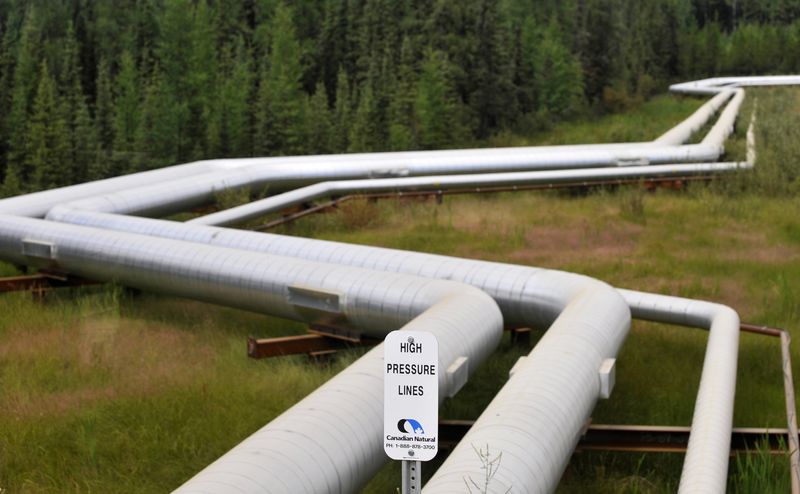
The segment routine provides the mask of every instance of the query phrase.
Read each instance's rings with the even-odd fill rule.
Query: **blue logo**
[[[412,433],[421,435],[425,434],[424,430],[421,424],[417,421],[413,419],[401,419],[397,425],[399,431],[406,433]]]

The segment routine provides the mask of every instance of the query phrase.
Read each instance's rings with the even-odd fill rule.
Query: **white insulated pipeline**
[[[440,151],[209,161],[65,188],[0,201],[0,215],[43,216],[52,209],[49,219],[81,222],[112,230],[131,229],[150,236],[146,241],[116,232],[64,230],[76,227],[0,216],[0,256],[20,264],[65,263],[72,272],[100,279],[114,278],[121,269],[128,284],[266,312],[260,302],[268,301],[271,313],[304,320],[330,316],[332,304],[351,301],[351,292],[327,278],[318,281],[334,283],[340,290],[289,281],[297,273],[314,278],[313,272],[334,267],[292,264],[289,260],[246,251],[282,252],[287,256],[370,269],[362,274],[377,284],[373,292],[357,292],[356,300],[373,301],[357,311],[355,304],[343,317],[352,326],[380,333],[426,315],[446,302],[433,296],[419,311],[384,312],[384,303],[405,293],[386,293],[386,271],[461,282],[483,288],[499,305],[508,324],[554,325],[542,341],[555,351],[599,338],[597,354],[589,356],[578,383],[559,388],[565,369],[526,371],[537,360],[549,358],[534,351],[514,375],[529,375],[537,384],[528,390],[524,379],[512,378],[508,383],[553,399],[543,401],[547,418],[565,413],[559,393],[586,393],[577,401],[578,409],[556,419],[560,435],[555,444],[541,445],[528,436],[508,433],[516,424],[493,420],[488,411],[479,418],[481,429],[498,431],[510,448],[517,441],[530,448],[544,472],[541,479],[527,475],[533,467],[514,464],[514,490],[536,492],[553,487],[571,453],[575,422],[590,413],[598,391],[585,377],[597,358],[613,356],[627,331],[628,308],[613,289],[595,280],[568,273],[331,243],[292,244],[302,240],[244,233],[198,225],[184,225],[101,213],[160,215],[210,201],[219,190],[249,186],[268,186],[271,192],[338,179],[356,179],[555,169],[629,166],[642,164],[716,160],[738,109],[734,86],[767,83],[762,80],[706,81],[680,91],[699,94],[727,93],[733,96],[727,116],[717,122],[703,144],[672,146],[713,113],[727,98],[720,95],[656,143]],[[699,395],[694,420],[705,422],[703,437],[690,443],[681,491],[723,492],[728,452],[724,444],[725,416]],[[304,467],[327,456],[313,440],[298,434],[292,437],[294,446],[315,451],[295,452],[290,466],[283,462],[277,468],[282,476],[289,470],[299,472],[296,485],[315,492],[351,492],[365,479],[350,471],[360,460],[345,456],[310,488]],[[220,460],[196,478],[216,482],[213,492],[225,491],[232,480],[259,474],[246,447],[232,458]],[[723,390],[735,385],[735,347],[733,371],[729,364],[713,372],[718,357],[731,355],[731,336],[711,337],[702,379],[712,383],[701,388],[708,396],[724,379]],[[676,317],[672,310],[706,311],[682,319],[712,329],[733,325],[723,309],[710,318],[707,306],[687,304],[665,305],[664,314],[634,309],[641,316]],[[510,418],[532,413],[524,403],[514,403],[514,392],[503,392],[492,403],[492,409]],[[463,441],[437,476],[444,492],[460,467],[459,458],[475,454]],[[235,487],[241,492],[275,490],[295,484],[272,484],[275,470],[268,471],[264,481]],[[259,279],[274,273],[252,270],[257,263],[273,266],[290,285],[259,286]],[[127,259],[104,269],[103,252],[124,249]],[[282,416],[282,427],[306,415],[303,407]],[[581,315],[604,311],[607,304],[611,314],[598,314],[593,325]],[[352,281],[360,276],[347,271],[328,274]],[[157,241],[154,236],[175,237],[191,242]],[[571,332],[572,324],[560,323],[562,315],[585,331]],[[166,272],[188,284],[171,284]],[[199,245],[229,243],[225,249]],[[311,428],[320,418],[314,416],[305,425]],[[281,266],[291,264],[297,269],[281,272]],[[156,259],[166,251],[165,264]],[[237,281],[240,274],[250,284]],[[263,430],[276,429],[271,422]]]
[[[71,186],[0,200],[0,214],[34,217],[44,217],[50,209],[60,204],[91,198],[103,202],[102,196],[127,191],[126,195],[116,197],[117,203],[109,207],[119,212],[142,209],[137,197],[142,191],[158,192],[172,199],[170,210],[157,203],[151,203],[143,213],[155,216],[166,214],[213,200],[215,192],[244,184],[269,186],[270,193],[324,181],[434,175],[627,166],[654,164],[716,161],[721,153],[722,141],[682,146],[691,134],[690,130],[702,127],[730,95],[731,90],[710,100],[685,120],[653,142],[422,151],[393,152],[284,157],[221,159],[206,160]]]
[[[445,487],[463,488],[463,484],[454,483],[466,468],[481,471],[471,445],[482,448],[485,444],[504,453],[504,465],[512,471],[498,477],[497,486],[506,485],[499,479],[521,475],[529,480],[514,479],[515,489],[522,492],[549,492],[559,478],[598,396],[599,368],[604,359],[613,358],[627,331],[628,305],[637,319],[671,323],[711,330],[690,437],[698,431],[698,439],[690,439],[684,473],[689,481],[697,476],[723,479],[720,489],[692,490],[695,481],[682,482],[681,492],[723,492],[727,472],[738,337],[738,320],[732,310],[720,305],[625,290],[621,291],[627,305],[606,286],[587,277],[555,271],[429,254],[165,221],[63,209],[54,211],[54,220],[222,246],[330,263],[467,283],[488,293],[501,308],[507,325],[518,326],[551,327],[513,377],[476,424],[482,424],[455,449],[463,458],[450,469],[448,461],[441,469],[443,492],[449,492]],[[519,421],[507,418],[531,415],[546,415],[547,435],[535,427],[533,437],[528,437]],[[532,465],[548,465],[553,469],[540,471],[533,477],[518,473],[541,468],[536,466],[517,471],[510,465],[523,445],[525,454],[522,458]],[[485,440],[505,427],[514,439],[511,444],[497,439]],[[583,400],[572,400],[566,409],[558,397],[581,395]],[[536,400],[516,400],[502,397],[537,396]],[[550,362],[551,353],[564,362],[566,367]],[[595,350],[577,350],[587,345]],[[582,378],[566,382],[579,374]]]
[[[703,366],[702,377],[696,400],[690,437],[679,487],[680,493],[697,493],[724,492],[727,484],[728,455],[733,425],[733,410],[735,393],[740,321],[737,313],[728,307],[712,303],[654,294],[649,294],[627,290],[619,290],[629,306],[634,317],[652,321],[709,329],[709,337]]]
[[[657,138],[653,142],[661,144],[680,145],[688,141],[695,132],[699,131],[731,96],[734,92],[731,90],[726,90],[720,92],[704,104],[688,118],[665,133]]]
[[[327,181],[430,175],[450,175],[532,170],[613,167],[662,163],[706,162],[716,160],[720,153],[720,146],[705,144],[678,146],[657,146],[646,144],[633,150],[623,149],[611,144],[610,149],[572,149],[569,145],[556,151],[539,152],[533,148],[523,153],[519,148],[507,153],[498,150],[496,157],[477,149],[471,154],[437,159],[409,160],[395,163],[386,160],[366,161],[361,160],[339,164],[333,167],[328,163],[299,163],[291,166],[269,163],[239,167],[229,170],[200,174],[169,181],[162,181],[74,201],[75,205],[83,209],[149,216],[164,216],[213,202],[216,194],[224,190],[248,188],[258,190],[266,186],[271,193]],[[15,198],[0,201],[0,214],[15,214]],[[42,212],[42,216],[51,208],[69,201],[58,201]]]
[[[174,492],[182,494],[219,492],[234,493],[341,493],[356,492],[387,461],[383,452],[383,348],[381,344],[193,477]],[[502,319],[492,299],[474,289],[464,290],[459,285],[456,290],[450,288],[425,301],[430,307],[405,325],[403,329],[434,332],[441,346],[439,360],[441,369],[446,369],[460,356],[467,356],[470,370],[494,349],[502,334]],[[454,394],[461,382],[443,371],[439,376],[439,401]]]
[[[705,163],[634,166],[614,168],[597,168],[480,174],[428,176],[364,180],[342,180],[323,182],[304,187],[232,208],[192,219],[186,223],[222,226],[236,225],[272,212],[278,211],[316,199],[347,194],[431,190],[443,191],[465,188],[486,187],[521,186],[544,184],[553,185],[567,183],[590,184],[607,181],[717,175],[734,172],[753,167],[748,162],[729,162],[725,163]]]
[[[495,349],[502,335],[503,318],[496,304],[487,294],[465,284],[314,262],[265,254],[17,217],[0,216],[0,256],[11,262],[58,267],[96,280],[111,280],[152,291],[183,296],[309,322],[330,318],[379,338],[394,329],[412,329],[432,332],[440,342],[439,368],[440,400],[457,392],[472,371]],[[383,352],[379,346],[187,482],[178,492],[257,492],[328,493],[354,492],[375,474],[385,460],[382,450],[383,410]]]
[[[601,393],[600,367],[607,359],[615,357],[626,337],[630,323],[630,313],[626,304],[615,290],[597,283],[586,283],[576,293],[530,354],[514,369],[514,373],[423,489],[423,494],[464,493],[465,481],[473,480],[481,486],[485,480],[482,461],[475,453],[475,449],[487,448],[489,452],[502,453],[502,462],[490,482],[488,492],[497,493],[517,492],[548,493],[555,490]]]

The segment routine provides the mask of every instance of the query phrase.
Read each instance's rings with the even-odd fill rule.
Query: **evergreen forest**
[[[532,133],[561,120],[622,110],[643,101],[672,82],[719,75],[800,73],[800,0],[245,0],[0,0],[0,195],[9,196],[205,158],[288,155],[479,146],[500,133]]]

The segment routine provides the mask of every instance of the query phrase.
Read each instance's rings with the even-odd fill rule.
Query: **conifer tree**
[[[328,101],[327,93],[322,82],[319,82],[314,93],[309,100],[307,117],[308,121],[307,125],[308,145],[305,151],[310,154],[326,154],[334,152],[333,143],[334,136],[332,116]]]
[[[241,38],[235,43],[228,43],[222,49],[217,79],[215,83],[217,96],[210,100],[206,115],[208,151],[209,156],[224,156],[228,157],[249,156],[251,152],[251,135],[249,113],[249,108],[252,91],[253,79],[249,54]]]
[[[302,92],[300,83],[302,75],[301,56],[301,48],[296,38],[290,8],[281,2],[275,11],[272,23],[269,59],[264,61],[265,67],[261,70],[255,117],[255,129],[254,144],[258,155],[282,155],[301,154],[305,144],[303,134],[304,120],[303,111],[306,97]]]
[[[447,76],[449,69],[444,54],[435,50],[428,49],[422,64],[415,104],[415,111],[417,116],[420,145],[423,149],[440,149],[462,141],[466,136],[466,130],[464,124],[464,111],[456,97]]]
[[[349,146],[349,135],[353,111],[351,99],[351,93],[349,81],[346,71],[342,68],[340,68],[337,75],[336,96],[333,119],[335,129],[332,143],[333,151],[341,153],[346,152]]]
[[[418,147],[418,140],[414,110],[416,75],[414,68],[414,55],[410,40],[407,36],[403,41],[399,66],[397,72],[397,76],[394,82],[388,110],[389,127],[388,132],[388,147],[392,150],[410,150]]]
[[[90,116],[82,86],[81,77],[82,71],[80,61],[79,48],[72,22],[68,23],[63,56],[64,64],[59,82],[62,92],[60,108],[63,120],[67,126],[69,146],[69,151],[66,162],[61,165],[72,182],[85,182],[89,164],[95,160],[95,153],[97,145],[94,124]]]
[[[540,31],[533,42],[533,51],[527,61],[532,64],[537,106],[537,110],[551,116],[562,117],[578,109],[582,99],[583,91],[583,84],[580,63],[564,44],[559,24],[555,18],[550,21],[546,30]]]
[[[70,151],[69,131],[57,98],[56,83],[49,74],[47,65],[44,60],[41,65],[39,85],[33,105],[33,111],[27,125],[28,138],[27,143],[26,158],[27,168],[32,171],[33,187],[37,190],[48,189],[69,184],[72,178],[69,174],[70,170],[64,168],[63,164],[69,160]]]
[[[176,107],[173,95],[164,80],[159,67],[155,66],[154,70],[144,96],[139,124],[137,127],[135,148],[134,171],[138,171],[161,167],[177,162],[181,115],[164,110]]]
[[[478,0],[474,29],[477,35],[477,41],[475,47],[475,64],[472,68],[471,78],[474,88],[469,96],[469,104],[477,118],[477,137],[487,137],[493,129],[507,125],[513,122],[516,116],[512,79],[512,69],[507,48],[509,44],[506,31],[502,28],[500,7],[501,3],[497,0]]]
[[[29,137],[27,133],[29,112],[37,87],[37,65],[39,61],[39,41],[35,26],[36,12],[32,6],[28,11],[21,29],[20,38],[18,42],[10,106],[10,111],[7,117],[7,133],[8,139],[6,164],[15,183],[16,192],[22,192],[27,190],[33,179],[33,171],[28,166],[29,162],[26,158]]]
[[[384,114],[381,104],[381,98],[379,82],[380,78],[378,67],[378,61],[373,61],[367,80],[362,84],[349,135],[349,143],[348,152],[368,152],[381,150],[386,143]]]
[[[112,171],[111,164],[113,142],[114,138],[113,115],[113,101],[109,63],[104,59],[99,62],[97,71],[96,90],[96,95],[94,108],[95,118],[95,126],[97,133],[97,140],[94,158],[88,164],[87,179],[96,180],[110,176]]]
[[[114,112],[113,117],[114,139],[112,148],[114,152],[114,171],[118,173],[126,172],[132,169],[136,146],[137,135],[141,117],[142,97],[140,91],[140,83],[137,69],[133,58],[129,52],[123,52],[120,59],[120,68],[114,83]]]

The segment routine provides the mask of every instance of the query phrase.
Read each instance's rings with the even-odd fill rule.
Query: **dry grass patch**
[[[63,415],[100,402],[126,398],[150,396],[169,388],[195,382],[214,357],[214,351],[208,343],[190,341],[184,332],[167,326],[147,324],[138,321],[112,318],[87,319],[74,326],[64,328],[12,329],[0,337],[0,356],[4,377],[2,392],[5,413],[21,418],[49,415]]]
[[[538,226],[530,228],[525,237],[526,247],[512,252],[509,259],[513,262],[523,264],[557,266],[590,260],[597,262],[612,261],[633,255],[636,251],[644,226],[622,222],[597,225],[585,219],[578,226],[569,223],[562,226]]]

